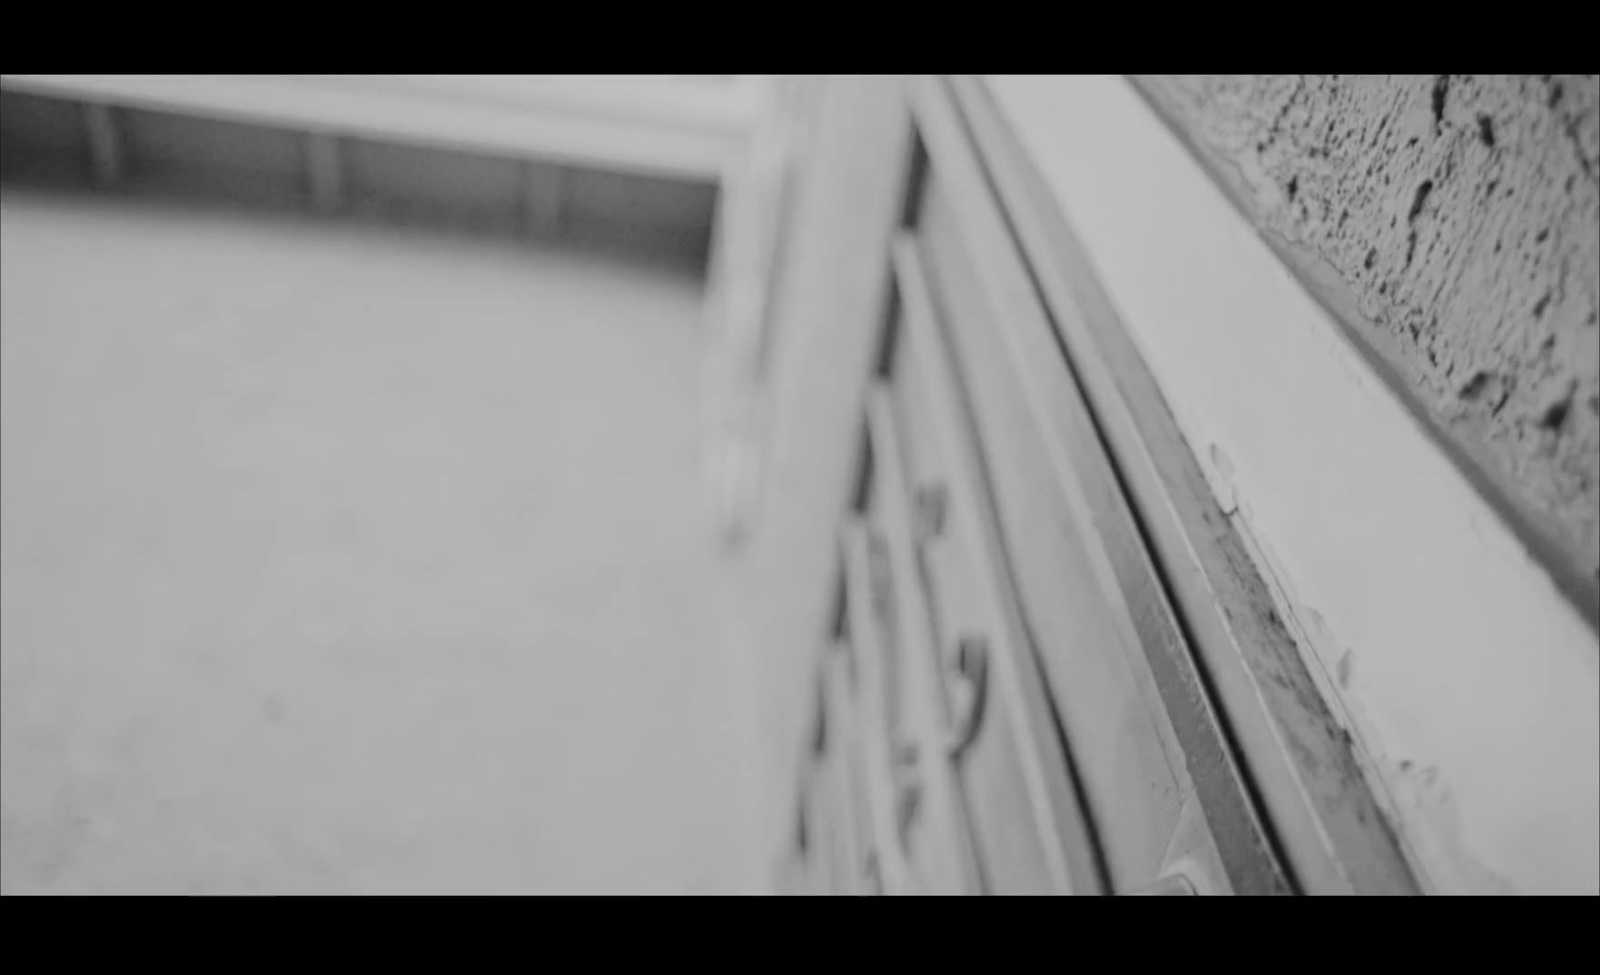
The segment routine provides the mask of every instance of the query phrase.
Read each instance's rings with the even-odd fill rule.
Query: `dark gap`
[[[1563,426],[1569,414],[1572,401],[1572,393],[1570,392],[1560,400],[1552,404],[1541,417],[1540,424],[1544,429],[1559,432]]]
[[[873,360],[872,377],[879,380],[889,378],[898,344],[902,318],[904,314],[899,282],[890,265],[890,282],[884,302],[878,344]]]
[[[1413,221],[1420,213],[1430,192],[1433,188],[1433,180],[1424,180],[1417,186],[1413,202],[1407,216],[1408,221]]]
[[[842,563],[836,575],[833,597],[831,619],[830,636],[835,640],[845,640],[848,636],[848,593]]]
[[[853,513],[859,515],[865,513],[868,506],[874,473],[874,463],[865,418],[865,408],[862,409],[863,420],[857,432],[857,470],[851,498],[851,508]]]
[[[822,756],[826,754],[829,737],[826,700],[825,692],[819,671],[816,689],[816,713],[812,743],[812,749],[815,756]]]
[[[929,162],[925,144],[919,131],[914,131],[909,167],[904,188],[904,197],[899,224],[901,229],[913,229],[919,221]]]

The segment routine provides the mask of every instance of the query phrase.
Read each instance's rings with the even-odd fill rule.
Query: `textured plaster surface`
[[[1600,287],[1600,89],[1594,76],[1144,76],[1134,80],[1218,176],[1260,229],[1282,247],[1391,375],[1414,412],[1429,421],[1562,572],[1591,588],[1600,572]]]

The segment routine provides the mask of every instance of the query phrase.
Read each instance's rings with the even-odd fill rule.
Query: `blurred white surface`
[[[756,733],[745,664],[721,637],[699,470],[699,283],[664,272],[486,243],[124,205],[78,205],[8,193],[0,202],[0,419],[4,485],[0,507],[0,781],[0,886],[9,892],[754,892],[767,884],[753,846]]]

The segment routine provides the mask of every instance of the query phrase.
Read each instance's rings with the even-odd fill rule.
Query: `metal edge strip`
[[[1174,611],[1090,406],[1055,340],[1048,314],[1006,220],[960,117],[953,95],[931,79],[918,87],[915,103],[937,167],[965,192],[950,195],[994,311],[995,330],[1009,355],[1025,400],[1035,419],[1065,504],[1091,544],[1087,555],[1120,636],[1119,647],[1140,679],[1154,683],[1155,697],[1148,706],[1161,709],[1179,746],[1184,773],[1204,809],[1233,890],[1250,894],[1286,893],[1291,889],[1269,830],[1261,818],[1213,700],[1187,646],[1189,642]]]

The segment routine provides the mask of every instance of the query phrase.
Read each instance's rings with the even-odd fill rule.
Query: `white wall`
[[[0,207],[0,891],[8,893],[741,893],[765,889],[753,851],[757,735],[746,648],[719,642],[709,534],[701,519],[698,437],[700,281],[676,272],[476,239],[131,202],[26,196],[7,190]]]

